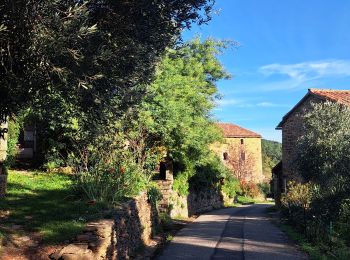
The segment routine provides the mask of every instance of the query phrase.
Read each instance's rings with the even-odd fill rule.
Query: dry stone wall
[[[154,205],[153,205],[148,202],[147,193],[142,194],[129,202],[123,204],[122,209],[118,211],[115,218],[116,244],[116,249],[117,259],[126,259],[133,258],[144,246],[149,244],[151,240],[153,232],[159,223],[158,212]]]
[[[98,259],[110,260],[133,259],[139,251],[149,244],[151,241],[153,231],[159,223],[158,213],[154,206],[149,203],[146,192],[123,204],[113,213],[113,219],[103,220],[96,222],[92,222],[87,225],[83,233],[77,236],[72,243],[58,250],[50,256],[50,259],[60,260],[83,259],[89,260]]]
[[[189,195],[186,197],[181,196],[174,191],[171,196],[170,213],[170,217],[182,217],[186,218],[190,216],[195,215],[215,209],[223,208],[224,204],[224,197],[220,190],[212,188],[204,191],[190,191]]]

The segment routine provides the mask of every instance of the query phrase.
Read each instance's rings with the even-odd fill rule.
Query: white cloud
[[[259,68],[259,72],[266,76],[277,75],[286,75],[291,79],[297,82],[301,83],[307,81],[323,78],[330,77],[346,77],[350,76],[350,60],[322,60],[320,61],[314,61],[292,64],[271,64],[265,65]]]
[[[259,102],[261,103],[257,103],[256,106],[261,107],[290,107],[287,105],[283,104],[279,104],[268,102]]]
[[[218,106],[230,106],[240,104],[243,102],[241,100],[233,99],[223,99],[225,98],[221,99],[216,102]]]

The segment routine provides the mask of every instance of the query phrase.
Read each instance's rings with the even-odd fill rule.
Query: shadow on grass
[[[88,205],[86,201],[79,199],[72,185],[63,185],[63,188],[55,186],[51,188],[47,184],[44,188],[36,187],[34,188],[25,181],[21,184],[9,181],[8,186],[8,193],[5,199],[0,200],[0,211],[9,211],[9,215],[0,219],[2,226],[8,229],[12,229],[13,225],[20,225],[24,231],[37,232],[41,232],[44,244],[54,244],[72,238],[82,230],[86,221],[101,217],[102,212],[107,208],[103,205],[98,204],[92,205]],[[66,176],[67,180],[70,177]]]

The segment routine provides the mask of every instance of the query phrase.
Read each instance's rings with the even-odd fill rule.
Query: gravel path
[[[203,260],[220,259],[255,260],[256,259],[263,260],[284,259],[282,260],[307,259],[306,255],[298,250],[282,231],[270,222],[265,213],[266,209],[271,206],[267,204],[254,204],[256,205],[243,206],[235,208],[229,208],[213,211],[202,215],[193,222],[180,231],[157,259],[160,260],[183,259],[199,259]]]

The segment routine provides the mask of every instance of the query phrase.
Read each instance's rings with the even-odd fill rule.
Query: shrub
[[[247,197],[255,198],[259,196],[260,194],[260,190],[257,184],[251,181],[246,181],[242,180],[240,183],[241,190],[243,195]]]
[[[157,187],[153,186],[152,186],[148,189],[147,194],[149,202],[153,205],[157,205],[158,201],[160,201],[163,197],[162,193],[160,191]]]
[[[230,198],[234,198],[237,194],[241,192],[240,183],[237,179],[230,174],[229,173],[225,179],[224,178],[223,184],[221,187],[222,191]]]
[[[11,167],[15,164],[17,153],[18,155],[18,147],[17,147],[21,124],[19,119],[10,119],[8,123],[8,140],[7,144],[8,144],[7,154],[6,165]]]
[[[192,175],[190,171],[186,171],[184,172],[180,172],[175,176],[173,184],[173,190],[177,192],[180,196],[186,197],[189,193],[189,184],[188,180],[190,175]]]
[[[77,190],[83,192],[89,200],[103,202],[109,204],[114,204],[125,197],[129,197],[137,195],[142,191],[146,189],[148,181],[143,173],[133,164],[129,163],[125,165],[115,163],[114,165],[106,164],[101,161],[101,162],[91,166],[87,169],[82,169],[77,172],[76,177],[76,182],[75,182]]]

